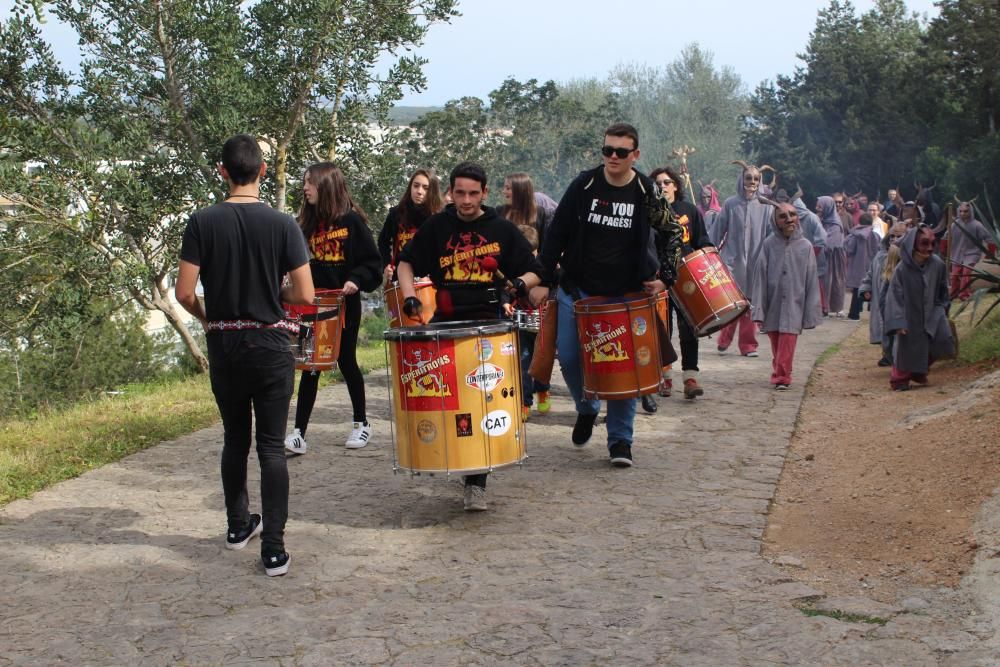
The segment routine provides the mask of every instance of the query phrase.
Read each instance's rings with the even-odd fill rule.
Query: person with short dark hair
[[[495,209],[484,205],[488,193],[486,172],[475,162],[461,162],[450,173],[450,190],[453,200],[443,211],[427,219],[400,254],[397,272],[399,287],[404,298],[403,310],[409,317],[419,317],[422,307],[415,294],[414,275],[429,276],[436,290],[435,312],[431,322],[500,319],[501,301],[497,286],[499,273],[509,277],[514,294],[524,299],[530,289],[538,284],[541,270],[526,239],[512,222],[498,215]],[[483,511],[487,509],[486,496],[487,473],[464,476],[464,510]]]
[[[219,171],[230,189],[226,201],[194,212],[189,218],[182,242],[175,294],[179,303],[205,326],[212,389],[221,414],[224,429],[221,470],[228,524],[226,548],[242,550],[253,537],[261,535],[261,557],[267,576],[286,574],[290,561],[284,542],[289,486],[283,439],[294,380],[294,363],[287,331],[283,329],[285,304],[312,304],[314,292],[304,237],[292,217],[276,211],[260,201],[260,180],[267,170],[256,139],[248,135],[236,135],[224,144]],[[253,422],[256,426],[257,454],[261,470],[261,514],[250,514],[246,478]],[[204,306],[196,295],[199,277],[204,288]],[[285,287],[280,286],[285,275],[290,279]]]
[[[531,295],[535,302],[547,297],[558,265],[562,268],[556,298],[558,304],[557,347],[561,370],[575,403],[577,415],[571,438],[575,446],[582,447],[590,440],[601,402],[584,398],[581,350],[574,308],[575,301],[590,296],[619,296],[638,291],[653,295],[663,291],[676,277],[676,261],[680,253],[680,227],[669,218],[665,204],[657,197],[655,183],[633,166],[640,156],[638,131],[630,124],[618,123],[605,129],[601,151],[604,160],[600,166],[581,172],[568,187],[560,202],[539,256],[547,283]],[[633,466],[633,429],[636,407],[636,398],[606,401],[609,463],[617,467]]]

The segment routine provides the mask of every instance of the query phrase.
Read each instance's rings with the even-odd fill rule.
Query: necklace
[[[239,194],[234,195],[229,195],[225,200],[227,201],[234,198],[238,197],[251,199],[256,201],[260,201],[260,197],[258,196]]]

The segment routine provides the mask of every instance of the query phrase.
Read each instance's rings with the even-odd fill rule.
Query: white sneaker
[[[284,442],[284,445],[287,450],[295,454],[300,455],[305,454],[308,448],[307,444],[299,429],[298,428],[294,428],[291,434],[287,436]]]
[[[365,447],[368,443],[372,433],[372,429],[370,425],[360,422],[353,422],[353,429],[345,444],[345,448],[356,449]]]
[[[476,485],[468,484],[464,486],[464,509],[467,511],[487,511],[486,494],[486,489]]]

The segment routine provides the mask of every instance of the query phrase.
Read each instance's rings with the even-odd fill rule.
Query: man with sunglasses
[[[570,184],[559,204],[539,256],[546,278],[551,281],[559,265],[561,269],[557,293],[558,313],[557,349],[563,376],[574,400],[578,414],[572,435],[573,444],[582,448],[590,439],[600,406],[598,401],[583,398],[581,352],[574,311],[574,301],[589,296],[618,296],[642,290],[652,295],[662,291],[673,278],[673,267],[667,266],[662,272],[650,226],[661,223],[662,203],[657,200],[654,182],[633,167],[640,155],[637,129],[628,124],[618,123],[607,128],[602,147],[603,165],[583,172]],[[608,449],[611,464],[618,467],[632,466],[633,428],[637,399],[608,400],[607,413]],[[531,295],[534,302],[548,295],[544,287]]]

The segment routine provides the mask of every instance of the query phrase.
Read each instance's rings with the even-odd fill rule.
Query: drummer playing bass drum
[[[680,178],[676,172],[669,167],[665,166],[653,170],[650,175],[654,181],[662,197],[666,199],[672,209],[676,221],[683,229],[682,255],[687,255],[695,250],[712,247],[702,216],[696,207],[685,200]],[[667,303],[671,314],[669,318],[671,334],[673,322],[677,322],[680,342],[683,386],[685,399],[691,399],[703,395],[704,391],[698,382],[698,339],[694,330],[682,313],[677,309],[672,300],[668,298]],[[660,391],[661,396],[669,396],[672,390],[672,380],[667,370]],[[643,396],[643,409],[648,412],[655,412],[657,408],[653,395]]]
[[[442,212],[427,219],[400,254],[396,274],[404,299],[404,312],[411,317],[419,316],[422,306],[415,294],[414,275],[429,276],[437,291],[435,313],[431,322],[500,319],[499,289],[505,289],[522,297],[540,282],[541,268],[528,242],[513,223],[499,216],[494,209],[483,204],[488,194],[486,173],[479,164],[463,161],[450,173],[450,190],[453,200]],[[465,475],[464,507],[467,511],[486,510],[486,474]]]

